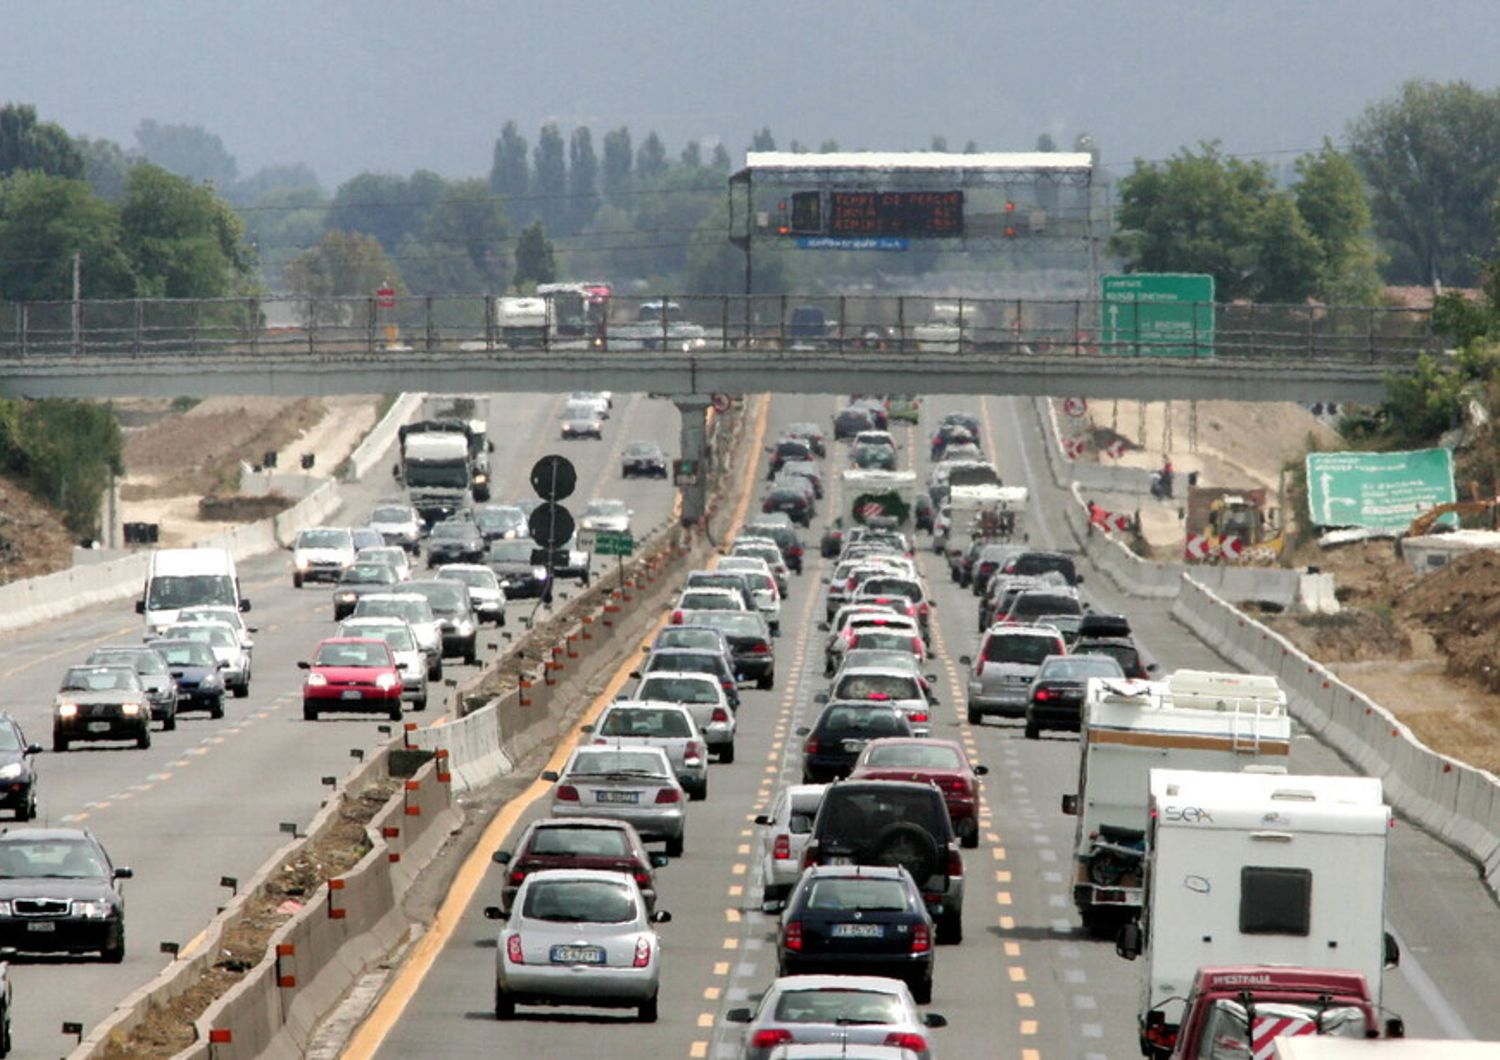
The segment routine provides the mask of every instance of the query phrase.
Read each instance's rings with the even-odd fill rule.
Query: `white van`
[[[145,617],[148,634],[154,634],[176,622],[180,609],[198,606],[230,606],[247,613],[251,607],[249,599],[241,597],[234,561],[228,550],[221,548],[180,548],[153,550],[142,597],[137,602],[135,611]]]

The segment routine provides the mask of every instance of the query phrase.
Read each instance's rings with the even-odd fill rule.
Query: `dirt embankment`
[[[10,479],[0,475],[0,584],[38,576],[67,568],[71,561],[74,542],[64,525],[61,513],[33,496]]]

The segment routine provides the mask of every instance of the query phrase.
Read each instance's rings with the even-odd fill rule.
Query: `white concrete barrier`
[[[409,741],[412,746],[432,751],[447,750],[451,782],[456,790],[475,790],[512,771],[512,763],[502,748],[497,705],[493,701],[461,718],[446,720],[431,727],[419,729],[410,734]]]
[[[347,466],[347,478],[360,480],[384,454],[387,448],[395,441],[400,427],[410,420],[421,406],[427,394],[418,392],[400,394],[385,414],[349,456]]]

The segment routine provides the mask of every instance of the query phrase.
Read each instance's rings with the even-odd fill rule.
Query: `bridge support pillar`
[[[682,473],[680,484],[682,499],[681,523],[685,526],[700,525],[705,512],[709,474],[709,455],[707,439],[707,410],[711,401],[706,395],[674,395],[672,399],[681,416],[680,437],[680,453]]]

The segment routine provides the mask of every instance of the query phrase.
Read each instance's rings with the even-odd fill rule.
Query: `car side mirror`
[[[487,441],[487,451],[492,453],[495,452],[495,446],[493,441]]]
[[[751,1009],[746,1007],[729,1009],[723,1016],[726,1022],[746,1024],[750,1022],[752,1017]]]
[[[801,736],[806,736],[810,734],[811,730],[808,726],[799,726],[794,730],[796,735]]]
[[[988,766],[981,764],[974,764],[972,768],[973,773],[977,776],[986,776],[990,773]]]
[[[1074,584],[1082,584],[1085,580],[1083,574],[1079,574],[1075,576]]]
[[[510,852],[505,850],[495,850],[492,855],[492,862],[496,864],[505,865],[511,861],[512,856]]]
[[[786,909],[787,904],[784,900],[778,899],[767,899],[762,902],[761,909],[763,913],[770,914],[776,914],[780,913]]]
[[[304,670],[310,670],[310,663],[306,661],[298,661],[296,664],[297,668]]]
[[[658,924],[671,922],[672,918],[672,914],[668,911],[659,909],[651,913],[649,919],[651,923]]]
[[[633,679],[637,680],[641,679],[641,672],[637,670],[632,670],[629,675]]]
[[[925,1026],[935,1029],[946,1027],[948,1024],[947,1018],[942,1015],[937,1013],[927,1013],[922,1016],[922,1021]]]
[[[30,755],[34,755],[43,753],[44,749],[42,745],[38,743],[31,743],[26,746],[23,754]]]
[[[553,770],[547,770],[541,773],[540,778],[541,780],[555,783],[559,778],[558,772]]]
[[[825,692],[821,692],[816,694],[813,698],[814,703],[821,705],[829,702],[829,695]]]
[[[254,634],[259,632],[259,626],[247,626],[246,629],[248,633]],[[248,607],[245,609],[248,610]]]
[[[243,613],[251,611],[251,601],[247,598],[242,598],[239,603],[239,611]]]
[[[230,668],[230,663],[227,661],[221,661],[217,664],[219,669],[226,670]]]
[[[824,621],[820,621],[817,625],[817,630],[827,632],[830,628],[828,622]]]
[[[927,601],[929,608],[934,609],[938,608],[938,601],[934,600]]]
[[[1385,968],[1394,968],[1400,965],[1400,946],[1392,933],[1386,931],[1383,936],[1383,964]]]
[[[1122,925],[1117,933],[1115,949],[1118,956],[1127,960],[1135,960],[1142,951],[1142,932],[1139,923],[1133,921]]]
[[[924,674],[925,680],[931,684],[936,684],[938,680],[937,675],[933,674]]]
[[[1149,663],[1144,667],[1149,672],[1154,672],[1158,670],[1158,664],[1153,662],[1154,663]]]
[[[649,863],[654,868],[662,868],[670,865],[670,859],[665,853],[651,853],[649,856]]]
[[[587,724],[580,727],[580,732],[587,734],[593,734],[597,728],[592,724]]]
[[[968,666],[972,664],[972,658],[968,655],[960,655],[959,660],[960,664]]]
[[[135,612],[138,614],[144,614],[146,609],[144,600],[137,600],[135,606]]]
[[[486,919],[503,921],[507,919],[507,915],[503,909],[497,906],[488,906],[483,909],[483,914]]]
[[[1078,797],[1076,793],[1069,793],[1061,795],[1061,812],[1065,815],[1072,816],[1076,816],[1078,812]]]
[[[1385,1021],[1384,1027],[1386,1039],[1404,1039],[1406,1035],[1404,1021],[1401,1017],[1391,1017]]]
[[[753,818],[753,823],[762,826],[770,826],[773,822],[773,818],[768,814],[758,814]]]
[[[113,878],[121,880],[133,878],[133,870],[128,867],[116,867],[113,872]]]

